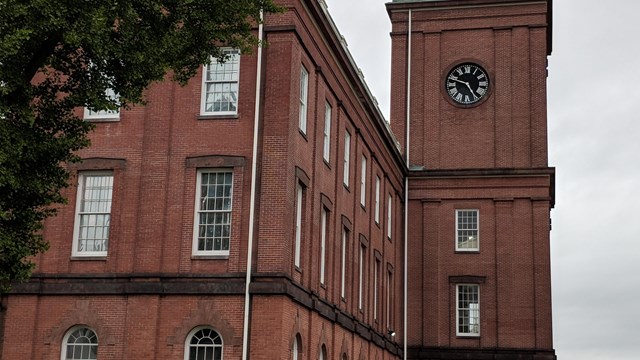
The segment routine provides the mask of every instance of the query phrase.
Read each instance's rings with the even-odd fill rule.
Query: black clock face
[[[482,100],[487,95],[489,88],[489,79],[485,70],[478,65],[471,63],[464,63],[455,67],[450,71],[445,80],[445,90],[449,97],[456,103],[464,105],[472,105]]]

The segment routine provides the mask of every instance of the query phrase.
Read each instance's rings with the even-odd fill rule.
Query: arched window
[[[297,334],[293,343],[292,348],[292,360],[299,360],[300,358],[301,343],[301,339],[299,334]]]
[[[191,332],[187,338],[185,346],[185,360],[221,360],[223,352],[223,343],[222,338],[214,329],[207,327],[198,327],[191,331]]]
[[[97,359],[98,343],[98,339],[96,333],[90,328],[82,326],[77,326],[69,330],[63,339],[63,342],[61,352],[61,360],[74,360]]]
[[[325,345],[322,345],[321,350],[319,356],[319,360],[327,360],[327,353]]]

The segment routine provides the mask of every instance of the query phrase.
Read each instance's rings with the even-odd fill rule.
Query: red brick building
[[[551,1],[509,0],[398,1],[386,4],[393,26],[391,133],[323,3],[315,0],[282,0],[286,13],[268,16],[256,32],[269,46],[244,55],[230,48],[225,64],[214,60],[184,87],[168,81],[152,86],[147,93],[148,105],[113,113],[84,111],[85,120],[97,122],[91,147],[80,152],[83,162],[71,166],[75,183],[66,193],[70,204],[60,208],[59,215],[47,221],[44,233],[52,248],[37,259],[38,266],[30,283],[20,284],[4,300],[2,358],[59,359],[196,359],[553,359],[549,264],[549,212],[553,204],[553,169],[547,166],[546,123],[546,56],[550,53]]]
[[[554,168],[548,168],[546,98],[547,57],[551,52],[551,1],[503,0],[395,1],[387,6],[392,22],[392,84],[391,125],[408,157],[408,263],[407,327],[408,359],[555,359],[552,342],[549,244],[550,212],[554,202]]]

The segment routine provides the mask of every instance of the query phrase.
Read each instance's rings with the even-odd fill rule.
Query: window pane
[[[332,108],[328,101],[325,105],[325,122],[323,138],[324,141],[323,146],[323,157],[325,161],[329,162],[330,153],[331,131],[331,118]]]
[[[204,171],[199,174],[201,184],[198,196],[199,208],[196,216],[198,223],[195,236],[196,236],[197,251],[204,252],[229,251],[230,235],[233,188],[232,190],[233,177],[232,172],[209,171],[204,173]]]
[[[76,219],[77,233],[75,253],[106,252],[107,250],[110,224],[110,216],[112,200],[113,182],[113,174],[108,174],[87,173],[80,175],[79,194],[79,211]]]
[[[239,72],[240,63],[240,56],[238,50],[225,50],[224,53],[228,56],[224,62],[219,62],[218,58],[213,58],[210,64],[205,67],[205,75],[203,80],[204,102],[202,109],[203,113],[232,113],[237,112]]]
[[[457,236],[456,245],[458,250],[475,250],[479,249],[478,234],[479,236],[478,223],[478,210],[457,210],[456,213],[457,214],[456,219]]]
[[[479,294],[479,285],[457,285],[457,312],[458,334],[469,335],[479,335],[480,319]]]
[[[206,328],[198,331],[193,334],[190,339],[188,339],[189,344],[188,348],[189,360],[218,360],[222,359],[222,339],[216,331],[210,328]]]
[[[97,337],[93,330],[86,328],[77,328],[70,333],[66,338],[66,342],[62,347],[64,352],[63,357],[65,359],[72,360],[81,359],[79,360],[90,359],[97,359],[98,343]]]
[[[304,67],[301,67],[300,78],[300,96],[299,103],[300,101],[299,108],[299,127],[302,132],[306,134],[307,126],[307,108],[308,86],[308,73]]]

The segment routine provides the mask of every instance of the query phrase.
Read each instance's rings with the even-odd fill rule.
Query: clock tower
[[[552,0],[395,0],[386,5],[392,24],[392,81],[391,124],[410,168],[408,177],[407,278],[407,359],[495,359],[544,360],[556,358],[552,343],[550,259],[550,211],[554,204],[554,168],[548,167],[546,90],[547,58],[551,52],[551,24]]]

